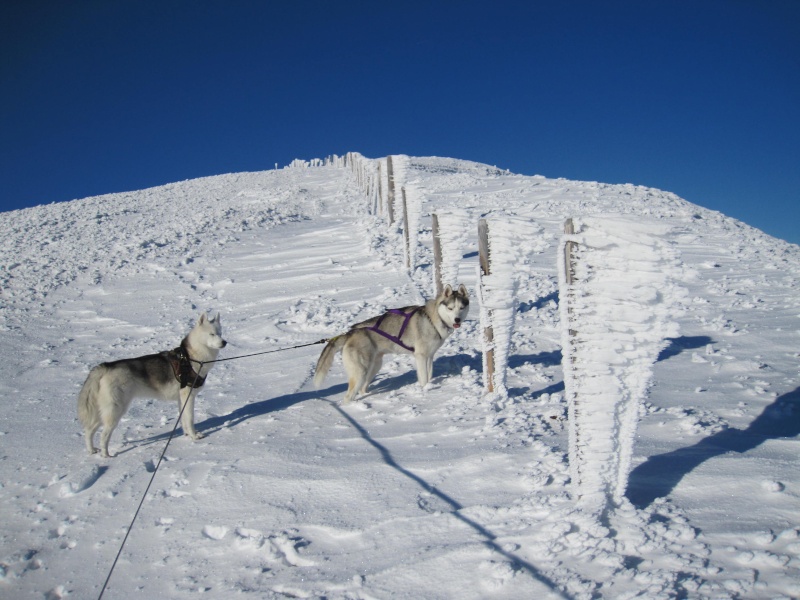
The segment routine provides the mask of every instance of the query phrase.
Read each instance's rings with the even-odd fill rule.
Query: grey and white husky
[[[100,364],[91,370],[78,397],[78,416],[84,428],[86,447],[90,454],[97,452],[93,439],[99,427],[103,426],[100,441],[100,452],[103,457],[109,457],[108,446],[110,436],[135,397],[148,397],[177,402],[181,413],[181,423],[185,434],[196,440],[204,436],[195,431],[193,408],[198,389],[203,383],[219,352],[228,343],[222,338],[220,315],[209,319],[204,312],[178,348],[165,352]]]
[[[466,317],[469,309],[469,298],[466,286],[460,285],[456,291],[448,284],[441,295],[423,305],[390,310],[382,315],[354,325],[348,332],[330,340],[322,351],[316,366],[314,384],[319,389],[327,374],[337,352],[342,351],[344,367],[348,377],[348,388],[344,400],[345,404],[352,401],[358,393],[363,394],[382,366],[382,359],[385,354],[411,354],[415,355],[418,383],[423,387],[431,380],[434,355],[454,329],[459,328]]]

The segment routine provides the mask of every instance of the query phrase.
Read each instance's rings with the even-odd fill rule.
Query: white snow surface
[[[178,414],[173,403],[137,400],[111,438],[112,459],[87,455],[76,415],[76,396],[90,368],[100,362],[175,348],[201,311],[221,312],[228,358],[316,342],[386,309],[421,302],[432,288],[431,213],[456,208],[472,220],[458,274],[476,302],[477,220],[485,214],[530,221],[530,238],[522,238],[512,277],[516,288],[513,332],[508,344],[507,394],[483,394],[479,306],[436,355],[433,383],[420,390],[410,356],[389,357],[368,396],[347,406],[340,404],[346,385],[339,358],[320,392],[310,382],[321,345],[220,362],[211,372],[196,405],[197,428],[207,436],[196,443],[180,435],[170,443],[103,598],[408,598],[800,598],[800,383],[800,248],[660,190],[514,175],[485,165],[452,159],[406,157],[402,174],[421,198],[416,268],[406,270],[402,235],[369,212],[373,202],[350,168],[318,161],[275,171],[232,174],[0,214],[0,444],[0,598],[97,598]],[[656,359],[636,431],[626,495],[602,520],[577,505],[568,462],[569,428],[562,370],[557,257],[564,219],[620,214],[644,226],[665,227],[684,271],[685,305],[666,315],[680,327]],[[613,336],[596,360],[616,360]],[[616,316],[619,306],[600,306],[598,313]]]

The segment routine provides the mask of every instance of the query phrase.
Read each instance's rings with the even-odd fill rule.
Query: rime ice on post
[[[380,209],[379,213],[388,219],[389,213],[388,209],[389,193],[389,189],[388,158],[378,159],[378,180]]]
[[[404,205],[404,221],[406,248],[406,264],[409,272],[413,272],[416,267],[417,248],[423,198],[422,194],[418,188],[413,184],[407,183],[402,190]]]
[[[406,186],[407,181],[409,157],[405,155],[393,155],[389,157],[391,166],[389,170],[390,181],[389,181],[391,190],[389,197],[391,202],[390,213],[392,216],[390,223],[402,218],[403,210],[402,188]]]
[[[433,290],[434,295],[438,296],[445,284],[455,285],[459,283],[459,267],[463,259],[463,252],[466,245],[468,236],[469,216],[467,210],[450,209],[434,215],[437,222],[435,234],[442,255],[438,258],[436,267],[434,277]]]
[[[484,342],[492,347],[484,348],[484,388],[506,396],[506,373],[516,310],[516,295],[517,281],[515,277],[515,266],[519,257],[520,239],[531,234],[532,227],[530,221],[514,219],[512,216],[485,219],[489,230],[488,237],[489,253],[491,266],[489,274],[482,273],[479,265],[479,283],[478,290],[481,322],[484,330],[492,329],[492,339]],[[489,349],[493,351],[493,369],[486,363]]]
[[[670,228],[656,223],[642,223],[640,218],[615,217],[585,217],[575,223],[576,234],[564,236],[559,253],[559,287],[563,352],[563,369],[569,416],[569,460],[572,479],[579,505],[599,514],[612,502],[618,504],[624,499],[640,408],[652,376],[652,368],[668,337],[677,336],[677,325],[672,319],[686,292],[674,283],[684,275],[677,253],[663,240]],[[566,265],[564,249],[573,243],[573,265]],[[575,279],[569,284],[566,274],[571,267]]]

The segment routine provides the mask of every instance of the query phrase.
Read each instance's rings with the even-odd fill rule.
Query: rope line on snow
[[[150,477],[149,481],[123,538],[122,542],[99,594],[98,600],[102,599],[119,560],[125,545],[139,514],[168,448],[174,436],[188,402],[188,395],[187,400],[182,405],[175,423]],[[315,342],[284,348],[209,361],[199,361],[189,358],[190,361],[199,365],[195,378],[189,390],[190,395],[196,389],[195,385],[200,377],[199,373],[204,365],[274,353],[326,343],[330,339],[323,339]]]

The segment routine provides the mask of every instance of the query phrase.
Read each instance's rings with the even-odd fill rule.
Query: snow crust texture
[[[800,598],[799,445],[800,248],[656,189],[515,175],[486,165],[439,157],[392,157],[397,180],[415,189],[415,261],[408,267],[402,226],[386,222],[387,160],[355,156],[296,162],[286,169],[214,177],[0,214],[0,512],[0,598],[97,598],[178,413],[174,405],[149,400],[136,401],[112,437],[113,460],[86,455],[75,410],[77,393],[91,366],[175,347],[201,311],[221,311],[227,345],[223,359],[278,349],[282,351],[217,364],[197,399],[196,422],[204,440],[173,439],[106,590],[106,598],[251,598],[404,599]],[[419,303],[432,293],[432,213],[436,211],[448,235],[447,278],[466,285],[477,305],[477,224],[481,216],[502,225],[493,250],[500,260],[493,285],[435,358],[433,382],[420,390],[408,356],[388,356],[368,396],[346,407],[340,404],[347,383],[339,360],[335,361],[324,389],[316,392],[310,382],[321,345],[284,350],[342,333],[352,324],[392,308]],[[558,268],[564,219],[579,223],[580,279],[593,287],[573,291],[595,301],[577,306],[579,344],[565,344]],[[567,382],[592,395],[591,442],[627,447],[616,465],[588,456],[586,472],[573,468],[584,447],[571,439]],[[508,323],[502,393],[484,394],[480,310],[490,307]],[[615,501],[602,516],[580,502],[575,479]],[[584,375],[561,367],[568,357],[581,362]],[[608,414],[621,398],[630,410]]]

